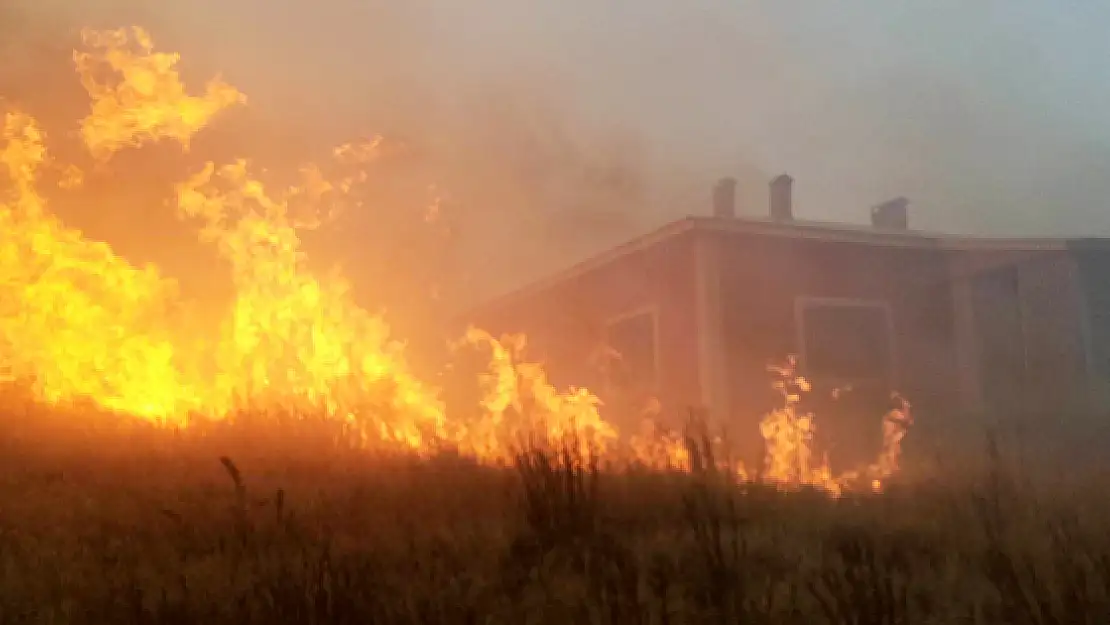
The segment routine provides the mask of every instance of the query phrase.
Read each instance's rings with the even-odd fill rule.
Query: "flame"
[[[244,94],[217,78],[208,83],[203,96],[188,95],[176,69],[181,56],[171,53],[154,53],[151,36],[143,29],[135,27],[130,30],[100,31],[84,30],[82,40],[92,51],[75,51],[73,58],[81,81],[92,101],[92,111],[81,123],[81,136],[94,156],[105,158],[126,147],[137,147],[144,142],[172,138],[188,149],[190,140],[218,111],[246,101]],[[103,74],[110,76],[108,80],[100,79]]]
[[[179,414],[184,391],[172,363],[173,349],[159,324],[176,287],[153,267],[136,268],[114,254],[107,244],[85,240],[79,231],[67,228],[47,212],[46,202],[35,188],[40,169],[49,162],[43,134],[31,116],[11,111],[4,117],[2,162],[11,188],[0,200],[0,286],[3,290],[3,313],[0,317],[0,362],[11,377],[28,381],[38,396],[51,403],[88,397],[105,408],[147,416],[168,417]]]
[[[313,227],[314,222],[294,220],[289,211],[290,198],[306,195],[317,200],[330,189],[311,171],[305,184],[273,195],[250,173],[245,160],[217,168],[210,164],[178,187],[178,205],[185,216],[202,220],[201,237],[214,244],[231,264],[237,295],[217,351],[218,378],[208,403],[217,412],[227,411],[238,399],[320,407],[357,423],[360,431],[420,449],[432,439],[450,438],[442,402],[408,370],[403,354],[403,344],[391,338],[387,323],[353,304],[348,283],[337,273],[322,281],[307,270],[297,230]]]
[[[882,447],[878,460],[871,468],[871,473],[876,476],[873,480],[873,489],[877,491],[882,489],[883,480],[899,471],[899,463],[901,455],[901,444],[908,430],[914,423],[910,403],[898,393],[894,393],[891,399],[895,405],[884,416],[882,424]]]
[[[482,377],[484,396],[481,403],[485,415],[470,432],[470,445],[480,457],[496,457],[504,453],[504,441],[519,441],[521,437],[538,432],[544,437],[556,440],[572,437],[578,440],[584,453],[604,453],[618,436],[617,429],[602,419],[599,410],[602,401],[587,389],[573,387],[563,393],[550,384],[540,363],[522,361],[527,339],[522,334],[508,335],[498,340],[486,331],[472,327],[467,330],[464,340],[465,344],[488,347],[491,355],[489,369]]]
[[[176,185],[174,198],[182,220],[199,227],[199,238],[215,248],[229,267],[236,293],[220,326],[198,336],[183,330],[177,284],[152,266],[136,267],[115,254],[107,243],[89,240],[54,216],[39,189],[41,173],[49,167],[60,173],[58,185],[71,191],[80,188],[84,175],[76,166],[51,163],[41,128],[31,116],[14,110],[4,115],[0,162],[7,182],[0,194],[0,380],[25,382],[40,401],[50,404],[81,402],[167,424],[187,426],[192,415],[232,419],[238,410],[278,407],[325,415],[360,440],[422,453],[449,446],[486,461],[504,462],[523,438],[578,439],[584,453],[616,454],[619,431],[602,417],[603,402],[586,388],[559,389],[551,383],[542,365],[525,358],[527,342],[522,334],[499,337],[471,327],[458,344],[488,354],[488,365],[478,378],[482,397],[475,408],[449,411],[438,389],[418,378],[385,318],[355,305],[349,284],[338,271],[321,276],[309,270],[300,235],[336,217],[368,177],[364,168],[381,158],[382,138],[337,147],[331,163],[301,167],[299,183],[287,186],[265,182],[248,160],[205,164]],[[144,29],[83,32],[86,50],[73,53],[77,72],[91,99],[90,113],[81,121],[80,136],[93,157],[103,162],[121,150],[170,139],[187,151],[193,138],[223,110],[246,101],[244,94],[217,78],[208,82],[202,95],[190,95],[177,70],[178,54],[157,52]],[[840,494],[845,477],[832,478],[826,464],[812,459],[813,416],[797,411],[798,393],[809,389],[791,364],[780,372],[784,406],[768,415],[760,427],[767,444],[765,480],[787,487],[809,484]],[[661,406],[655,401],[645,409],[645,430],[628,441],[631,455],[648,464],[691,470],[691,452],[682,438],[657,426]],[[908,404],[886,418],[884,453],[872,470],[874,486],[897,470],[901,439],[908,421]],[[436,193],[423,218],[431,225],[442,221],[441,196]],[[750,479],[742,466],[735,466],[739,480]]]
[[[856,470],[834,475],[825,457],[818,462],[813,459],[812,441],[816,430],[814,414],[799,412],[800,394],[812,391],[809,381],[797,374],[797,360],[791,356],[785,364],[768,367],[769,371],[779,377],[773,385],[783,399],[782,405],[765,416],[760,425],[766,448],[763,479],[784,489],[811,486],[837,496],[843,493],[849,485],[864,477],[869,477],[869,487],[874,492],[882,492],[886,479],[898,472],[902,441],[913,421],[909,403],[899,393],[893,393],[891,398],[894,406],[884,417],[882,423],[883,443],[877,461],[862,470]]]
[[[760,430],[767,446],[763,476],[765,480],[781,487],[813,486],[837,495],[842,491],[841,480],[834,479],[826,458],[818,463],[813,457],[812,442],[816,429],[813,414],[799,412],[800,393],[809,392],[811,387],[806,379],[795,374],[796,362],[792,357],[784,367],[771,367],[770,370],[781,377],[773,385],[781,394],[784,400],[782,406],[768,413],[760,423]]]
[[[650,397],[643,409],[642,414],[640,432],[629,441],[633,456],[641,463],[652,468],[690,470],[690,456],[685,439],[677,433],[662,426],[660,422],[662,406],[657,397]]]

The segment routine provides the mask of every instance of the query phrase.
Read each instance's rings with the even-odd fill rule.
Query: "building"
[[[769,216],[761,219],[734,215],[735,182],[726,178],[714,189],[714,216],[679,220],[473,310],[466,320],[496,332],[524,332],[556,382],[593,387],[628,428],[638,405],[647,395],[657,397],[672,414],[694,406],[708,411],[714,420],[740,429],[753,428],[774,399],[765,366],[793,353],[822,398],[835,389],[851,389],[825,408],[845,458],[863,454],[874,442],[866,440],[892,388],[910,397],[919,416],[944,424],[978,415],[1092,414],[1108,404],[1104,381],[1110,379],[1110,245],[1098,240],[968,238],[909,230],[907,201],[900,198],[872,208],[871,227],[809,222],[792,218],[791,179],[783,174],[771,182]],[[759,440],[741,446],[745,457],[759,454]],[[605,357],[608,348],[622,357]]]

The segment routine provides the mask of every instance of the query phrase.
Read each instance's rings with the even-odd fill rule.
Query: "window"
[[[892,366],[892,335],[889,307],[881,302],[809,298],[800,298],[796,304],[801,361],[808,375],[846,381],[890,379]]]
[[[655,388],[657,380],[657,316],[655,310],[651,309],[615,318],[606,324],[605,336],[606,346],[616,353],[608,366],[608,383],[614,390],[635,392],[640,391],[649,391]]]

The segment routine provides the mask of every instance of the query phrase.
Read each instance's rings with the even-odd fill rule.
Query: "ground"
[[[1048,495],[1009,467],[1006,452],[984,447],[985,469],[974,475],[929,477],[891,484],[885,495],[831,497],[817,492],[783,493],[737,484],[706,466],[690,474],[597,468],[576,454],[538,448],[522,451],[514,466],[490,469],[447,454],[424,459],[339,450],[307,439],[260,445],[250,436],[176,434],[149,428],[78,427],[42,419],[30,410],[7,415],[0,436],[0,623],[859,623],[1106,623],[1110,614],[1110,548],[1101,493],[1088,481],[1070,490],[1057,484]]]

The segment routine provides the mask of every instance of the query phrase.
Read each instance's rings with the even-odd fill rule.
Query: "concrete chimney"
[[[714,187],[713,192],[713,212],[715,217],[724,218],[734,218],[736,214],[735,206],[736,200],[736,186],[737,182],[735,178],[727,177],[719,180]]]
[[[894,230],[907,230],[909,226],[909,219],[908,210],[909,200],[904,197],[896,197],[871,208],[871,220],[872,226],[879,229]]]
[[[769,208],[770,216],[773,220],[780,221],[793,221],[792,202],[792,188],[793,180],[789,175],[784,173],[776,177],[770,182],[769,189]]]

